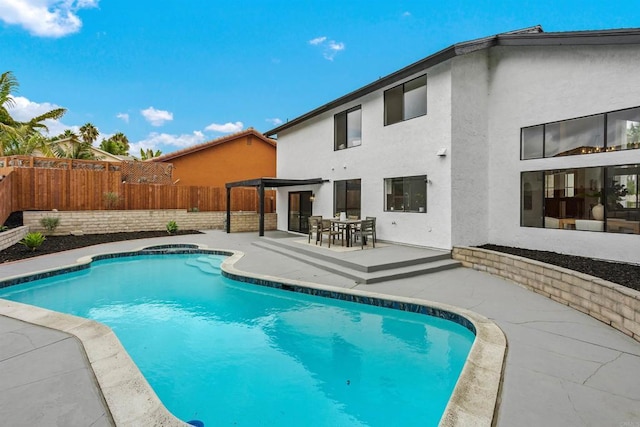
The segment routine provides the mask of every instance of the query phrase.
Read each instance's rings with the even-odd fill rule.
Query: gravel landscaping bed
[[[640,291],[640,265],[611,262],[583,257],[566,255],[553,252],[533,250],[487,244],[478,247],[481,248],[523,257],[558,266],[600,278]]]

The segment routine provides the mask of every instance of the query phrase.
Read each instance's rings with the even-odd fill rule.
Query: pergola
[[[295,186],[321,184],[328,181],[321,178],[307,179],[289,179],[267,178],[259,178],[249,180],[233,182],[225,184],[226,190],[227,211],[226,232],[230,234],[231,226],[231,189],[235,187],[255,187],[258,189],[259,201],[259,236],[264,236],[264,211],[265,199],[264,194],[265,188],[274,188],[288,186]]]

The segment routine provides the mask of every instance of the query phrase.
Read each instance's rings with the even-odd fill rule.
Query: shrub
[[[53,233],[58,226],[60,221],[60,217],[44,217],[40,219],[40,224],[46,229],[48,233]]]
[[[28,232],[24,237],[19,243],[24,245],[32,251],[34,251],[43,244],[46,239],[42,233],[38,232]]]
[[[199,212],[199,208],[197,207],[193,207],[188,211],[191,212]]]
[[[8,227],[3,225],[1,226],[0,227],[0,232],[3,232],[8,230]]]
[[[172,220],[168,222],[166,226],[167,231],[169,234],[173,234],[177,232],[178,230],[178,226],[176,222],[177,221]]]
[[[113,209],[117,207],[118,207],[120,201],[120,197],[118,193],[114,192],[105,192],[103,195],[103,199],[105,203],[106,208],[109,209]]]

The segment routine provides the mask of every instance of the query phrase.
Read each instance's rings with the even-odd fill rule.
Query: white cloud
[[[234,123],[228,122],[224,124],[219,124],[213,123],[206,127],[205,130],[223,133],[229,133],[238,132],[243,129],[243,123],[239,121]]]
[[[148,108],[140,111],[142,115],[152,126],[161,126],[167,121],[173,120],[173,114],[165,110],[156,110],[153,106]]]
[[[44,103],[38,103],[31,101],[24,97],[18,96],[13,98],[13,106],[8,108],[9,112],[14,119],[18,121],[27,121],[35,117],[43,114],[54,109],[60,108],[60,106],[46,102]]]
[[[328,40],[328,38],[324,36],[313,39],[309,41],[309,44],[316,46],[322,49],[323,55],[324,58],[332,62],[338,52],[345,50],[346,46],[343,42],[338,42],[334,40]]]
[[[204,134],[199,131],[195,131],[191,134],[174,135],[165,133],[158,133],[154,132],[149,134],[147,138],[130,144],[130,153],[134,155],[139,155],[141,149],[161,150],[165,154],[175,149],[184,148],[201,143],[205,142],[206,139]]]
[[[309,41],[309,44],[314,45],[318,45],[323,43],[327,38],[326,36],[322,36],[313,39]]]
[[[265,120],[275,126],[277,126],[283,123],[283,121],[279,118],[270,118]]]
[[[126,123],[129,123],[129,114],[125,113],[119,113],[115,116],[118,118],[122,120]]]
[[[0,19],[8,24],[21,26],[33,35],[43,37],[61,37],[78,32],[83,24],[75,12],[81,9],[98,7],[98,0],[0,0]]]
[[[402,17],[410,17],[411,15],[412,14],[408,11],[405,11],[402,15]]]

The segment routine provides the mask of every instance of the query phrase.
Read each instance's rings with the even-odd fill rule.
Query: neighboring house
[[[148,161],[169,163],[173,164],[173,178],[177,185],[186,185],[220,187],[224,187],[226,183],[262,177],[274,177],[276,173],[276,143],[273,139],[267,138],[252,128],[151,159]]]
[[[111,162],[121,162],[124,160],[129,160],[129,156],[125,156],[115,155],[105,151],[91,145],[90,150],[95,157],[95,160]],[[70,138],[63,138],[65,139],[56,140],[55,144],[61,147],[66,151],[70,151],[70,147],[73,143]],[[36,157],[46,157],[38,150],[36,150],[31,154]]]
[[[287,188],[277,194],[278,229],[304,231],[305,223],[289,224],[290,211],[303,204],[313,207],[297,216],[318,215],[330,216],[342,211],[355,215],[376,217],[379,239],[414,245],[447,249],[457,246],[490,243],[640,263],[640,207],[638,203],[640,164],[640,86],[636,77],[640,68],[640,29],[546,33],[538,26],[453,45],[265,133],[278,139],[278,179],[324,178],[328,183]]]

